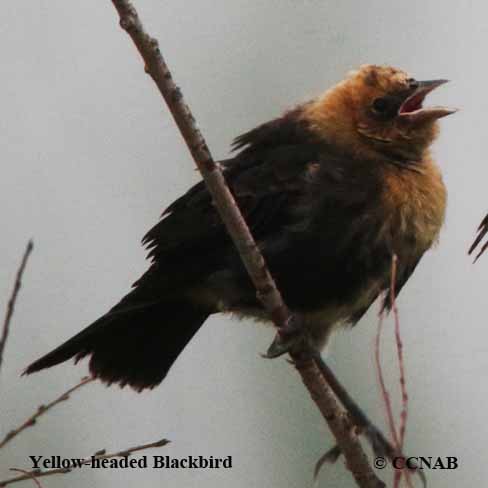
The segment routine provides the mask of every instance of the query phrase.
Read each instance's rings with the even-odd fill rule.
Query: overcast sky
[[[414,456],[458,456],[458,470],[427,472],[430,487],[483,486],[488,475],[486,460],[487,348],[486,285],[488,278],[488,255],[473,266],[466,253],[477,225],[487,210],[486,114],[488,110],[486,52],[488,39],[486,2],[394,1],[356,2],[352,0],[184,1],[134,0],[148,31],[158,38],[165,57],[183,91],[216,158],[226,157],[232,138],[336,83],[351,69],[363,63],[390,64],[403,68],[419,79],[447,78],[453,81],[428,98],[431,102],[459,107],[461,112],[441,121],[442,131],[433,151],[442,168],[449,193],[447,220],[438,247],[426,255],[399,299],[410,399],[406,452]],[[0,23],[0,158],[2,169],[0,180],[0,304],[5,307],[20,258],[28,237],[36,242],[16,311],[0,377],[2,435],[29,416],[39,404],[48,402],[87,374],[86,363],[63,365],[26,378],[18,375],[26,365],[81,329],[114,304],[147,267],[140,239],[156,221],[162,209],[199,179],[184,144],[129,38],[121,29],[110,1],[32,1],[5,2]],[[334,443],[293,368],[282,359],[266,360],[260,357],[272,339],[273,330],[216,316],[208,321],[178,360],[161,387],[143,394],[92,384],[40,420],[34,428],[15,439],[0,454],[0,480],[10,476],[9,467],[31,468],[29,455],[83,457],[101,448],[118,449],[167,437],[173,442],[153,454],[233,456],[232,470],[87,470],[43,480],[43,487],[111,487],[135,485],[185,487],[310,487],[314,462]],[[386,427],[373,361],[377,305],[353,331],[339,334],[329,351],[329,362],[350,391],[379,426]],[[397,395],[398,374],[390,321],[383,345],[384,366],[393,395]],[[321,486],[355,486],[341,462],[321,473]]]

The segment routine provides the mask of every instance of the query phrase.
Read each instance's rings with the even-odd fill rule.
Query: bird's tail
[[[28,366],[23,374],[29,374],[61,363],[73,357],[77,361],[86,356],[91,355],[89,366],[91,374],[109,384],[118,383],[122,386],[129,385],[139,391],[157,386],[164,378],[175,360],[209,315],[208,311],[180,297],[174,301],[167,300],[150,303],[131,303],[130,294],[120,304],[76,335],[49,353]]]

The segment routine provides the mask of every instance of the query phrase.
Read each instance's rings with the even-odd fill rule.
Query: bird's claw
[[[369,426],[363,427],[359,432],[364,435],[374,454],[378,458],[386,458],[392,460],[396,457],[401,457],[406,458],[406,456],[397,450],[383,435],[379,429],[372,424],[367,425]],[[342,453],[341,449],[337,444],[320,457],[315,466],[314,473],[314,479],[317,479],[321,469],[326,464],[333,464],[338,460]],[[416,468],[412,468],[409,470],[418,475],[424,488],[427,488],[427,481],[425,475],[421,469]]]
[[[295,316],[291,316],[288,320],[277,332],[273,341],[266,352],[263,357],[271,359],[278,357],[302,346],[306,341],[306,333],[300,321]]]
[[[284,336],[278,332],[275,337],[273,341],[266,352],[263,357],[271,359],[276,358],[280,356],[289,352],[302,342],[302,338],[301,335],[290,335]]]
[[[390,458],[394,456],[396,451],[392,444],[385,438],[379,429],[372,424],[370,424],[362,429],[362,433],[367,440],[376,457]]]
[[[387,458],[393,461],[396,457],[407,458],[407,456],[393,446],[382,434],[380,430],[376,428],[373,424],[370,424],[361,431],[365,436],[373,451],[376,457]],[[424,488],[427,486],[427,481],[423,471],[416,466],[410,466],[408,470],[418,475]]]
[[[334,464],[338,459],[342,453],[341,449],[337,444],[330,449],[326,453],[320,457],[320,459],[316,462],[314,470],[314,481],[316,481],[322,468],[326,464]]]

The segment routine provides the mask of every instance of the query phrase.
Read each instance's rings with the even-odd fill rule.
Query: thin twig
[[[395,327],[395,336],[396,342],[400,376],[400,381],[402,400],[402,408],[400,416],[399,439],[399,450],[403,450],[406,426],[408,415],[408,394],[406,386],[405,363],[403,353],[403,345],[400,330],[400,323],[397,305],[396,304],[396,294],[395,287],[397,271],[397,264],[398,260],[396,255],[394,254],[392,258],[392,265],[390,291],[390,301],[394,317]]]
[[[91,464],[94,460],[98,460],[119,457],[126,457],[135,452],[152,448],[161,447],[166,445],[171,442],[166,439],[161,439],[161,440],[154,442],[129,448],[113,453],[106,454],[104,450],[98,451],[93,455],[82,459],[78,462],[67,468],[57,468],[43,471],[38,469],[27,471],[22,475],[12,478],[0,481],[0,488],[2,488],[10,484],[30,479],[34,476],[37,478],[59,474],[71,473],[73,469],[86,465]]]
[[[176,85],[158,47],[158,42],[146,33],[135,9],[129,0],[112,0],[120,18],[120,25],[131,37],[145,63],[145,70],[153,79],[167,104],[215,203],[217,209],[226,227],[257,290],[257,295],[278,329],[289,321],[290,313],[282,298],[245,221],[226,183],[220,168],[215,162],[189,108],[183,99],[182,92]],[[337,419],[343,419],[342,410],[328,388],[313,361],[300,362],[298,357],[292,355],[304,382],[329,425],[346,457],[347,464],[360,487],[377,487],[385,485],[377,478],[369,464],[356,435],[351,434],[352,429]]]
[[[389,300],[391,308],[393,312],[395,324],[395,335],[400,374],[400,380],[402,399],[402,410],[400,416],[400,428],[397,432],[390,395],[384,379],[380,355],[380,342],[383,326],[385,305],[383,304],[380,310],[377,333],[375,340],[375,361],[379,384],[385,407],[387,416],[387,421],[395,450],[399,453],[403,452],[404,441],[408,409],[408,394],[406,388],[405,372],[403,352],[403,346],[400,331],[400,323],[398,309],[396,303],[396,296],[395,285],[397,277],[397,267],[398,259],[395,253],[392,256],[389,293]],[[407,468],[399,470],[395,470],[394,474],[393,487],[398,488],[403,474],[404,474],[408,488],[413,488],[411,477]],[[419,471],[423,483],[424,480]]]
[[[0,443],[0,449],[2,448],[15,437],[27,428],[32,427],[40,416],[44,414],[58,404],[69,399],[70,394],[87,384],[95,380],[93,377],[84,377],[81,381],[74,386],[46,405],[40,405],[37,409],[37,411],[18,427],[8,432],[4,438]]]
[[[33,243],[30,239],[27,245],[20,265],[17,272],[13,290],[7,305],[7,309],[2,328],[2,335],[0,339],[0,370],[3,360],[3,355],[9,332],[11,319],[13,315],[16,302],[19,291],[20,290],[22,277],[29,257],[33,249]]]
[[[40,482],[37,478],[35,474],[35,473],[25,470],[18,468],[10,468],[11,471],[19,472],[24,474],[28,476],[36,484],[37,488],[43,488]]]
[[[398,309],[396,302],[396,291],[395,287],[397,276],[398,256],[393,254],[392,259],[390,289],[390,302],[394,317],[395,329],[395,338],[396,342],[400,376],[400,382],[402,401],[402,407],[400,415],[400,425],[399,429],[397,451],[403,452],[405,434],[408,415],[408,394],[406,384],[405,366],[403,352],[403,345],[400,330],[400,323]],[[394,488],[398,488],[403,474],[405,475],[405,479],[408,487],[413,488],[412,482],[408,468],[397,470],[394,477]]]
[[[488,213],[482,221],[479,226],[477,230],[477,236],[472,244],[469,249],[468,254],[471,255],[475,249],[488,232]],[[483,245],[475,257],[474,262],[476,262],[479,258],[486,250],[488,247],[488,241],[483,244]]]
[[[397,434],[390,394],[386,385],[381,364],[380,341],[383,329],[384,315],[384,308],[382,305],[379,315],[378,326],[375,341],[375,362],[379,385],[384,404],[386,409],[387,421],[393,443],[396,450],[398,451],[399,440]]]

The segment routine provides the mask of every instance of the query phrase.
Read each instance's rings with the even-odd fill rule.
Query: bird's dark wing
[[[310,165],[316,158],[318,148],[313,145],[286,145],[272,148],[242,155],[224,163],[224,176],[250,228],[258,239],[261,232],[268,232],[279,223],[275,221],[283,207],[289,205],[294,195],[304,191],[307,184],[304,177]],[[211,197],[202,181],[169,206],[163,214],[162,220],[147,233],[143,240],[150,251],[149,256],[156,261],[163,260],[174,251],[199,247],[208,247],[226,235],[222,222],[214,207]]]
[[[306,191],[308,183],[307,176],[311,164],[317,161],[321,146],[313,142],[302,123],[297,121],[298,110],[283,117],[267,123],[237,138],[234,145],[241,152],[233,158],[221,162],[225,178],[256,240],[278,231],[288,223],[290,210],[299,195]],[[230,240],[204,183],[200,182],[170,205],[164,212],[161,220],[144,236],[143,243],[147,246],[153,265],[134,285],[145,289],[144,283],[154,288],[174,287],[181,283],[182,287],[217,269],[223,262],[223,256],[231,245]]]
[[[402,289],[412,275],[424,254],[421,254],[418,258],[409,265],[401,267],[401,272],[397,274],[395,285],[395,299],[398,297]],[[355,314],[351,319],[352,326],[360,321],[360,320],[379,296],[379,293],[362,309]],[[381,311],[390,311],[393,306],[391,292],[391,287],[387,287],[384,291],[385,294],[383,303],[381,307]]]
[[[488,213],[479,226],[477,230],[478,233],[475,240],[469,249],[468,253],[470,256],[488,232]],[[481,248],[475,258],[475,261],[481,256],[488,247],[488,242],[485,243]]]
[[[308,104],[303,104],[288,112],[282,117],[267,122],[235,138],[232,144],[233,150],[242,150],[243,153],[254,153],[264,149],[275,148],[281,146],[305,144],[312,142],[314,137],[308,128],[308,121],[301,115]]]

